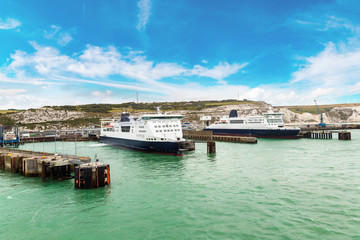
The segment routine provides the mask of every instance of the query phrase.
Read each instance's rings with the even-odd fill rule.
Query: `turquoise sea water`
[[[49,181],[42,183],[40,178],[27,178],[0,170],[0,239],[212,239],[360,239],[360,131],[354,129],[351,141],[339,141],[336,134],[332,140],[320,140],[304,139],[294,140],[258,139],[258,145],[216,142],[217,151],[216,155],[206,155],[206,143],[196,143],[196,151],[187,153],[182,157],[143,153],[120,149],[93,142],[76,142],[77,155],[93,157],[96,153],[101,162],[110,163],[111,169],[111,185],[101,189],[85,190],[74,189],[74,181]],[[24,144],[23,149],[54,152],[54,143]],[[57,151],[71,154],[75,154],[75,142],[56,142]]]

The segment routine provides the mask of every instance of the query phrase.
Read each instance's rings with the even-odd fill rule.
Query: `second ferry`
[[[132,118],[128,112],[121,113],[121,120],[109,119],[101,120],[100,142],[117,147],[148,152],[163,153],[176,155],[180,155],[186,149],[182,149],[182,144],[187,141],[184,140],[181,125],[182,115],[174,115],[162,114],[159,108],[157,108],[157,114],[152,114],[144,115],[138,118]]]
[[[249,116],[239,117],[237,110],[232,110],[228,116],[222,118],[218,121],[204,128],[204,130],[212,131],[214,135],[226,135],[249,136],[261,138],[299,138],[300,128],[292,127],[285,127],[283,120],[283,113],[265,113],[264,116]]]

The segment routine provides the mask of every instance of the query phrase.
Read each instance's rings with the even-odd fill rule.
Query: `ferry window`
[[[171,129],[171,132],[173,132],[173,129]]]
[[[242,124],[245,122],[242,120],[230,120],[230,124]]]
[[[158,130],[155,131],[158,132]]]
[[[130,132],[130,126],[121,126],[122,133],[123,132]]]
[[[159,132],[162,132],[162,130],[159,130]]]
[[[169,125],[169,127],[172,127],[172,125]]]

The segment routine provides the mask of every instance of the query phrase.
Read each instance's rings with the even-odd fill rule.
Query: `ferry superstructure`
[[[290,127],[285,127],[283,120],[283,113],[266,113],[262,116],[247,116],[239,117],[236,110],[232,110],[229,115],[222,118],[218,121],[203,129],[213,131],[213,134],[218,135],[230,135],[247,136],[251,136],[261,138],[299,138],[300,128]]]
[[[182,115],[174,115],[162,114],[158,108],[157,114],[150,114],[144,115],[138,118],[133,118],[126,112],[122,113],[120,120],[110,119],[105,119],[101,120],[101,124],[100,141],[103,143],[122,148],[148,152],[165,153],[169,154],[180,155],[183,150],[180,143],[185,142],[182,131],[181,124]]]

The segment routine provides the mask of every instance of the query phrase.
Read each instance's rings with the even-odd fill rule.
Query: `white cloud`
[[[139,31],[140,31],[144,30],[148,22],[150,14],[151,14],[151,0],[140,0],[138,3],[139,12],[138,15],[138,23],[136,27]]]
[[[63,71],[67,66],[73,62],[71,58],[65,55],[61,55],[59,50],[55,48],[51,47],[46,47],[39,45],[35,42],[30,42],[33,47],[35,48],[36,52],[32,54],[29,54],[25,52],[17,50],[11,57],[13,60],[8,67],[16,72],[23,68],[34,68],[39,74],[44,75],[51,72],[56,71]]]
[[[31,43],[35,50],[32,54],[22,51],[17,51],[11,56],[12,60],[8,66],[4,68],[4,73],[0,73],[0,81],[4,82],[38,84],[44,86],[60,84],[64,85],[78,83],[99,85],[113,88],[104,92],[98,91],[91,92],[91,96],[109,101],[115,98],[111,96],[114,89],[123,89],[142,92],[142,100],[148,96],[149,101],[156,99],[160,101],[195,100],[237,98],[238,93],[242,99],[262,100],[274,104],[284,105],[284,103],[311,103],[316,96],[336,95],[335,86],[325,86],[324,82],[317,84],[318,80],[324,81],[328,79],[319,77],[322,73],[327,73],[328,66],[322,67],[318,59],[323,59],[319,56],[326,55],[325,60],[329,57],[328,53],[333,51],[328,49],[317,56],[305,58],[306,65],[294,74],[294,80],[286,86],[278,86],[269,84],[252,88],[244,85],[233,85],[221,81],[245,68],[248,63],[236,63],[220,62],[217,66],[206,67],[199,65],[188,67],[175,63],[163,62],[157,63],[147,60],[143,52],[133,51],[121,53],[113,46],[103,47],[88,45],[82,53],[75,53],[70,56],[62,54],[58,49],[51,47],[38,45],[35,41]],[[206,77],[218,80],[219,84],[211,86],[206,86],[191,81],[193,76]],[[310,81],[308,89],[304,90],[296,85]],[[163,81],[167,78],[172,78],[171,83]],[[77,89],[71,89],[74,93]],[[60,101],[65,103],[66,99]]]
[[[307,16],[305,20],[296,19],[295,22],[298,24],[305,26],[314,27],[316,31],[321,31],[342,30],[346,30],[350,33],[352,34],[356,34],[360,33],[360,26],[354,24],[350,21],[344,18],[342,18],[335,16],[323,16],[319,17]]]
[[[360,92],[360,81],[354,84],[355,85],[350,86],[350,90],[349,90],[351,93],[358,92],[356,93]]]
[[[325,86],[342,86],[357,82],[360,75],[360,48],[345,46],[338,49],[334,43],[330,42],[326,46],[324,50],[315,56],[305,58],[305,65],[297,71],[293,73],[293,83],[302,82],[306,82],[314,84],[321,84]]]
[[[112,93],[112,91],[108,90],[104,91],[106,92],[97,91],[93,91],[91,94],[92,96],[102,98],[109,98]]]
[[[0,17],[0,29],[9,29],[16,28],[21,25],[21,22],[15,19],[9,18],[4,19],[6,20],[2,20]]]
[[[175,63],[163,62],[157,63],[147,60],[143,52],[137,51],[126,52],[122,54],[114,46],[102,47],[88,45],[84,51],[80,53],[75,53],[70,56],[63,54],[57,49],[53,47],[39,45],[35,42],[29,42],[34,48],[35,52],[28,52],[17,50],[11,57],[10,63],[4,67],[0,73],[0,82],[21,83],[35,84],[45,86],[53,85],[50,90],[54,91],[56,85],[60,84],[64,85],[77,83],[92,84],[110,87],[114,89],[124,89],[149,93],[153,99],[173,100],[182,99],[193,99],[197,98],[202,99],[227,98],[232,95],[235,97],[239,91],[234,89],[245,89],[244,92],[248,92],[249,88],[242,86],[234,86],[225,84],[221,86],[204,87],[197,83],[192,83],[189,81],[192,76],[207,77],[217,80],[221,80],[245,67],[245,64],[221,62],[216,66],[207,68],[199,65],[191,67],[186,67]],[[113,91],[108,90],[104,92],[94,91],[91,96],[110,100]],[[51,98],[46,101],[40,102],[36,102],[43,105],[67,103],[67,99],[60,100],[55,103]],[[163,80],[167,78],[172,78],[172,84]],[[76,92],[76,89],[69,89],[66,91]]]
[[[73,38],[72,37],[70,34],[71,33],[65,32],[64,33],[60,33],[59,36],[59,37],[57,41],[58,44],[62,46],[66,46],[69,42],[71,42]]]
[[[323,31],[327,31],[333,29],[346,29],[354,33],[359,33],[360,31],[360,27],[356,25],[355,25],[346,19],[337,17],[335,16],[328,16],[328,18],[324,25],[317,30]]]
[[[18,94],[23,93],[27,91],[26,89],[0,89],[0,96],[3,97],[10,97]]]
[[[51,25],[50,28],[50,30],[44,30],[44,37],[48,39],[53,39],[56,34],[61,30],[61,27],[56,25]]]
[[[70,42],[71,42],[73,38],[72,37],[69,32],[67,32],[63,31],[61,27],[56,25],[51,25],[50,28],[50,30],[44,30],[44,37],[48,39],[52,39],[56,41],[60,46],[65,46]]]
[[[80,74],[81,76],[94,78],[95,77],[103,77],[115,74],[118,70],[121,57],[121,54],[117,51],[115,47],[102,48],[95,46],[87,45],[87,49],[78,57],[78,60],[74,60],[71,64],[68,65],[66,69],[72,72]]]
[[[4,89],[4,91],[0,90],[0,99],[2,103],[0,106],[0,109],[25,109],[44,106],[44,102],[45,103],[49,101],[49,99],[47,99],[28,94],[22,94],[26,92],[26,90],[24,89]]]
[[[218,80],[220,84],[225,84],[224,78],[225,78],[233,74],[238,72],[241,69],[248,65],[248,63],[244,63],[240,64],[238,63],[230,64],[226,62],[221,62],[217,65],[210,69],[199,65],[195,65],[193,69],[190,73],[190,75],[196,75],[204,77],[209,77]]]

